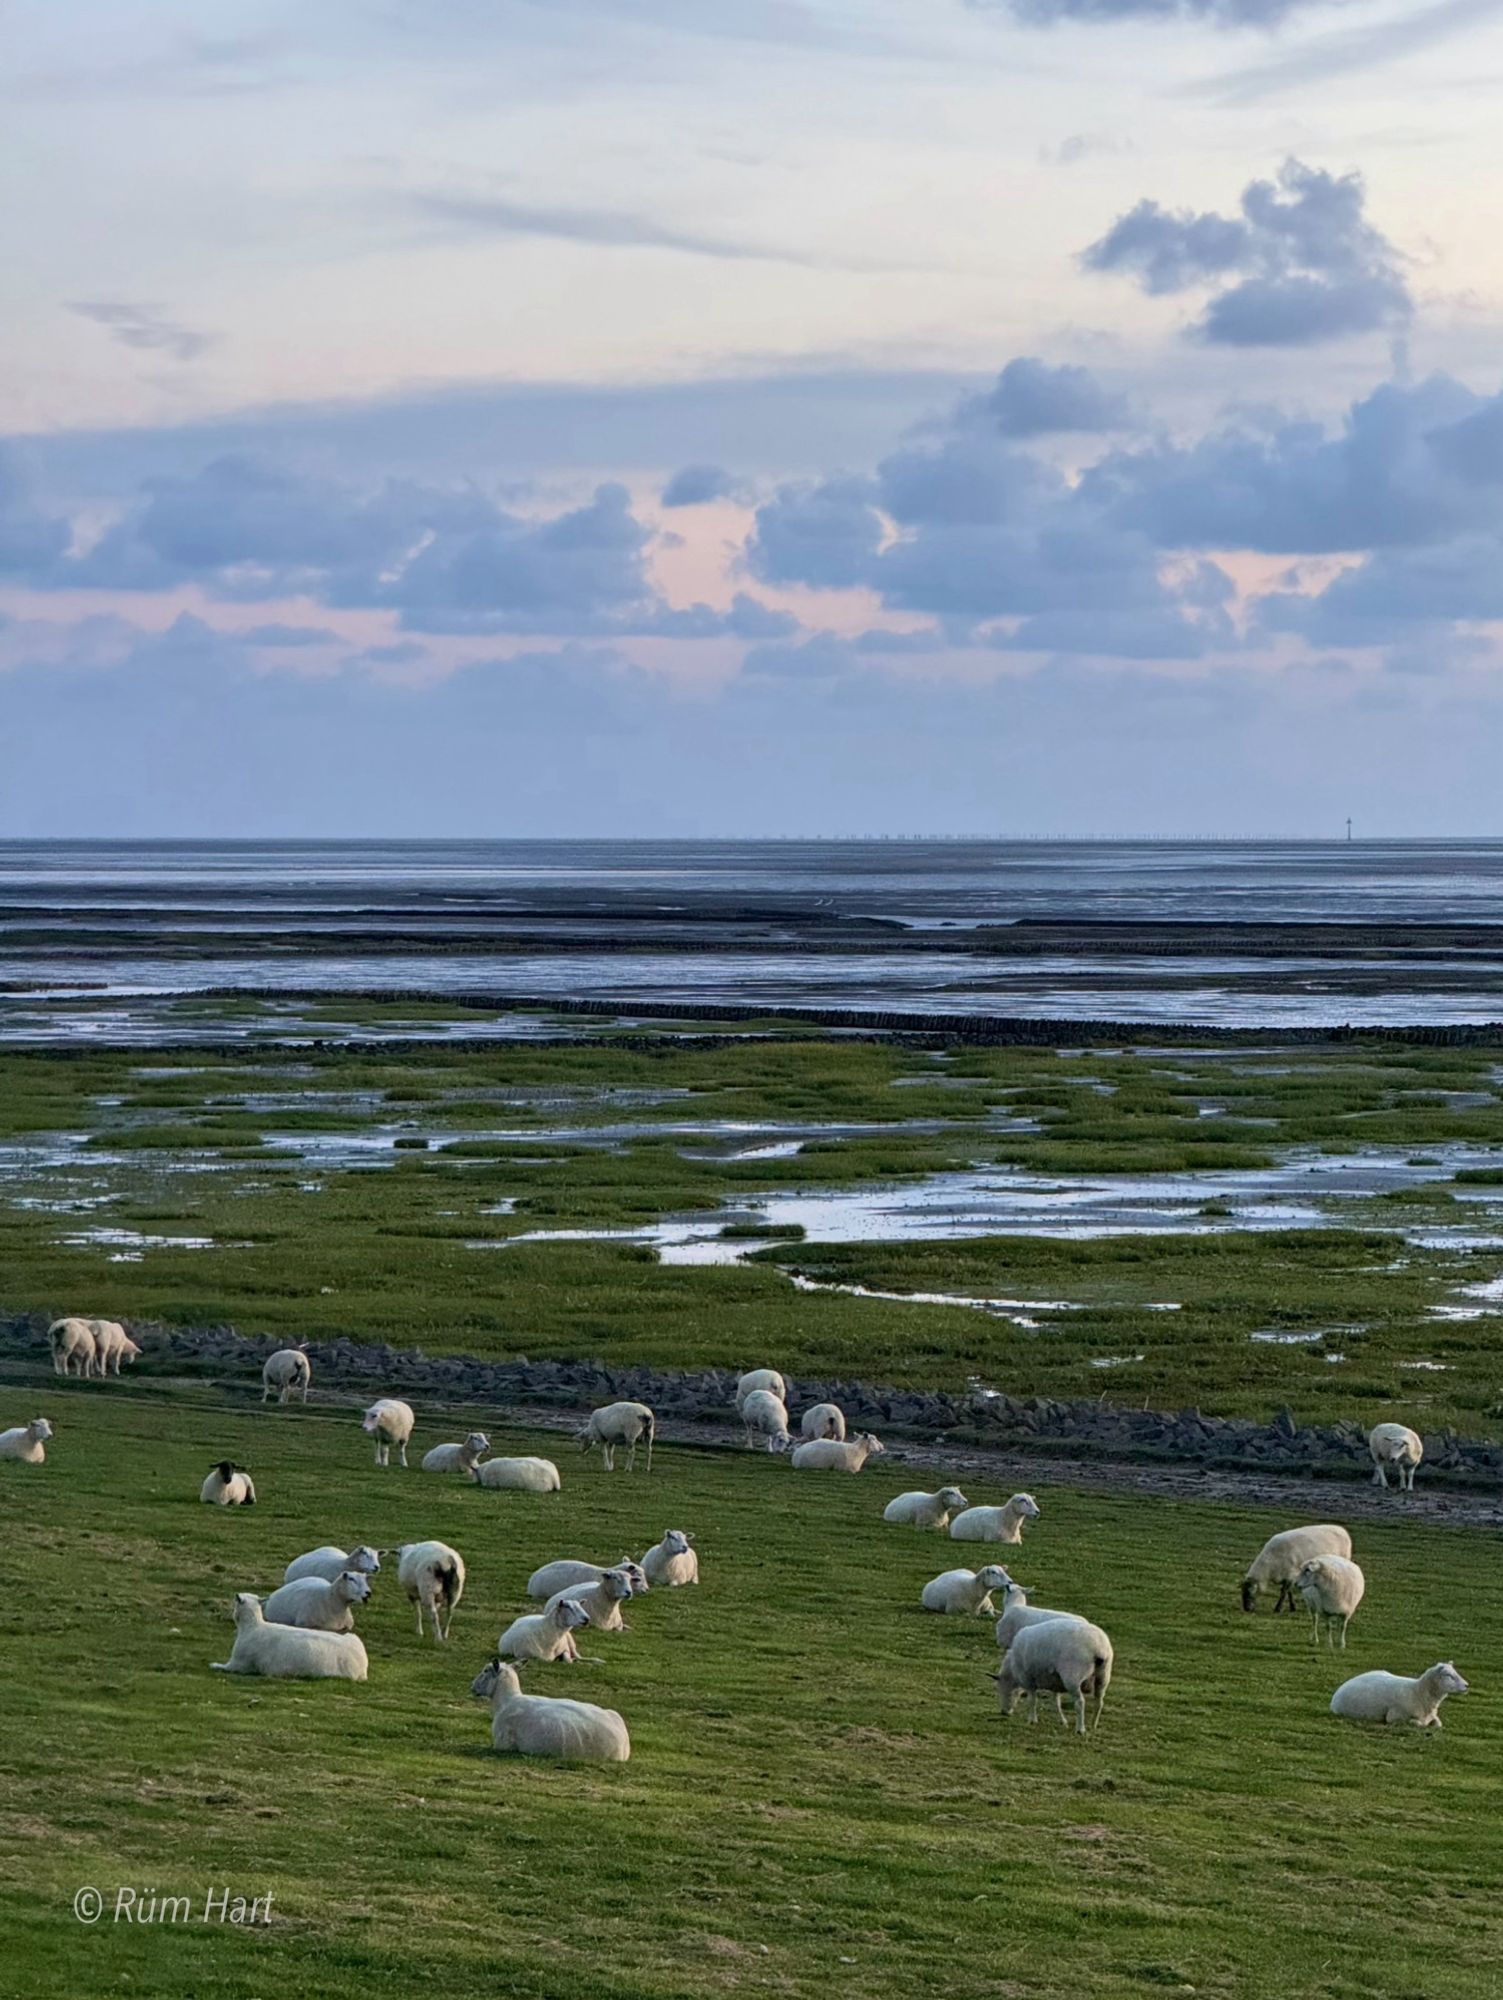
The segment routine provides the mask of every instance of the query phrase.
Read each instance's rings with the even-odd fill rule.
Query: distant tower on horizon
[[[1352,818],[1348,816],[1345,823],[1346,827],[1346,838],[1349,843],[1353,837],[1352,830]]]

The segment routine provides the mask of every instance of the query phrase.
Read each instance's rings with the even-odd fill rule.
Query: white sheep
[[[117,1322],[96,1319],[88,1323],[93,1333],[95,1344],[95,1369],[99,1376],[113,1375],[118,1377],[122,1363],[131,1364],[140,1356],[142,1349],[127,1334],[123,1326]]]
[[[1002,1506],[970,1506],[957,1515],[950,1525],[950,1538],[964,1541],[986,1541],[1010,1544],[1022,1544],[1024,1522],[1038,1517],[1041,1511],[1032,1496],[1026,1493],[1016,1493]]]
[[[545,1604],[545,1614],[566,1598],[578,1603],[586,1613],[589,1624],[597,1630],[615,1632],[628,1630],[621,1612],[621,1605],[636,1593],[632,1579],[624,1567],[606,1571],[597,1582],[568,1585],[555,1592]]]
[[[240,1593],[235,1600],[234,1614],[236,1635],[229,1661],[212,1663],[213,1671],[274,1677],[335,1678],[364,1682],[369,1672],[365,1646],[356,1634],[309,1630],[265,1621],[260,1599],[251,1593]]]
[[[407,1466],[406,1448],[415,1426],[415,1413],[407,1403],[397,1399],[383,1398],[371,1405],[363,1415],[362,1428],[375,1438],[375,1462],[379,1467],[388,1465],[391,1445],[398,1446],[401,1466]]]
[[[850,1473],[859,1473],[869,1458],[882,1454],[886,1447],[871,1433],[859,1433],[849,1441],[815,1440],[802,1443],[792,1451],[790,1462],[795,1469],[838,1470]]]
[[[606,1471],[614,1470],[616,1448],[623,1444],[629,1446],[628,1471],[634,1471],[637,1443],[645,1433],[647,1440],[647,1472],[651,1472],[655,1425],[655,1415],[647,1405],[631,1401],[620,1401],[593,1411],[585,1425],[575,1434],[581,1450],[586,1453],[599,1445]]]
[[[845,1441],[847,1429],[844,1412],[834,1403],[825,1402],[812,1406],[803,1413],[800,1424],[800,1435],[807,1440],[825,1440]]]
[[[518,1616],[501,1635],[497,1647],[498,1657],[524,1660],[577,1662],[581,1657],[573,1633],[590,1622],[585,1607],[574,1598],[560,1597],[553,1600],[543,1612]]]
[[[490,1449],[490,1441],[484,1433],[473,1431],[460,1443],[443,1443],[432,1448],[423,1456],[421,1470],[438,1473],[461,1473],[472,1477],[478,1463]]]
[[[1418,1727],[1443,1727],[1439,1714],[1440,1705],[1449,1695],[1469,1692],[1469,1684],[1451,1663],[1442,1661],[1415,1678],[1399,1676],[1380,1670],[1365,1672],[1344,1682],[1335,1692],[1330,1703],[1331,1714],[1348,1719],[1389,1724],[1408,1722]]]
[[[201,1485],[200,1502],[226,1507],[257,1504],[256,1489],[248,1471],[230,1461],[220,1461],[214,1466]]]
[[[967,1505],[965,1496],[956,1487],[945,1487],[937,1492],[911,1491],[898,1495],[884,1507],[883,1519],[890,1523],[908,1525],[921,1529],[942,1531],[947,1525],[953,1512]]]
[[[746,1448],[751,1450],[759,1437],[764,1438],[766,1451],[772,1452],[789,1450],[792,1442],[788,1425],[788,1414],[785,1404],[769,1390],[757,1389],[750,1392],[740,1403],[740,1416],[744,1427]]]
[[[497,1751],[572,1760],[627,1761],[630,1755],[629,1735],[622,1717],[615,1711],[570,1699],[523,1695],[515,1668],[494,1658],[472,1682],[472,1694],[492,1702],[492,1744]]]
[[[307,1576],[279,1586],[263,1603],[263,1616],[268,1623],[339,1633],[348,1632],[354,1629],[353,1607],[368,1600],[371,1593],[369,1575],[358,1571],[346,1571],[330,1581]]]
[[[995,1590],[1007,1588],[1012,1579],[1001,1565],[987,1565],[977,1572],[962,1568],[943,1572],[924,1585],[921,1594],[922,1607],[931,1612],[970,1616],[990,1614],[994,1610],[991,1593]]]
[[[1057,1618],[1074,1618],[1079,1622],[1087,1622],[1075,1614],[1052,1608],[1030,1604],[1025,1590],[1017,1584],[1010,1584],[1004,1592],[1003,1610],[995,1625],[996,1642],[1000,1653],[1005,1653],[1019,1630]]]
[[[1350,1532],[1336,1524],[1320,1524],[1283,1531],[1269,1538],[1249,1568],[1242,1582],[1242,1609],[1252,1613],[1262,1588],[1276,1583],[1279,1588],[1274,1610],[1296,1610],[1294,1583],[1305,1563],[1320,1555],[1352,1556]]]
[[[1390,1464],[1397,1469],[1399,1490],[1412,1490],[1415,1471],[1424,1456],[1423,1441],[1417,1433],[1408,1427],[1395,1422],[1379,1423],[1369,1434],[1368,1443],[1374,1466],[1373,1483],[1388,1489],[1387,1471]]]
[[[547,1599],[580,1585],[597,1583],[612,1569],[624,1572],[632,1584],[634,1594],[644,1594],[650,1586],[643,1566],[628,1557],[624,1557],[616,1564],[597,1564],[575,1559],[558,1559],[539,1568],[528,1578],[527,1593],[530,1597]]]
[[[1340,1627],[1340,1647],[1346,1649],[1347,1628],[1365,1593],[1365,1577],[1359,1566],[1347,1558],[1328,1555],[1313,1558],[1302,1565],[1296,1579],[1296,1587],[1306,1607],[1312,1614],[1312,1642],[1318,1646],[1322,1620],[1326,1621],[1327,1641],[1334,1649],[1338,1622]]]
[[[306,1353],[296,1348],[280,1349],[269,1356],[263,1366],[263,1404],[275,1390],[279,1406],[286,1405],[296,1393],[301,1402],[306,1404],[311,1380],[311,1364]]]
[[[698,1584],[700,1580],[698,1556],[692,1545],[693,1537],[685,1531],[670,1528],[656,1545],[645,1552],[640,1566],[645,1582],[651,1586],[678,1587]]]
[[[52,1354],[54,1372],[60,1376],[75,1372],[87,1378],[96,1372],[97,1345],[91,1321],[76,1317],[65,1317],[54,1322],[48,1327],[47,1338]]]
[[[45,1444],[54,1434],[51,1424],[45,1418],[39,1417],[23,1427],[12,1428],[0,1433],[0,1458],[39,1465],[46,1461]]]
[[[441,1642],[447,1639],[455,1610],[463,1594],[466,1577],[465,1563],[457,1551],[437,1539],[400,1546],[398,1550],[398,1582],[416,1608],[418,1637],[423,1636],[425,1610],[431,1619],[435,1641]]]
[[[474,1467],[471,1473],[472,1481],[485,1488],[495,1490],[514,1490],[538,1493],[558,1492],[561,1488],[561,1478],[557,1465],[543,1457],[496,1457]]]
[[[739,1415],[746,1397],[757,1392],[768,1392],[786,1405],[787,1390],[784,1378],[778,1371],[771,1369],[756,1369],[743,1374],[738,1379],[735,1392],[736,1407]]]
[[[380,1552],[367,1545],[359,1545],[347,1552],[332,1545],[326,1545],[296,1558],[288,1564],[284,1572],[283,1583],[309,1578],[331,1581],[348,1570],[368,1575],[380,1572]]]
[[[1113,1665],[1113,1648],[1104,1630],[1087,1621],[1071,1617],[1052,1617],[1017,1630],[1004,1654],[996,1678],[1002,1714],[1011,1715],[1021,1695],[1029,1696],[1029,1720],[1036,1723],[1039,1694],[1054,1696],[1063,1722],[1062,1697],[1068,1694],[1074,1700],[1077,1734],[1086,1734],[1086,1697],[1095,1695],[1094,1727],[1098,1727]]]

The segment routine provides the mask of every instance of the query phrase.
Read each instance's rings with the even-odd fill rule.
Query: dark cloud
[[[883,537],[883,523],[874,503],[875,491],[871,480],[843,477],[815,483],[796,483],[785,487],[758,509],[745,556],[752,573],[769,582],[828,588],[855,586],[869,579],[871,564]]]
[[[0,445],[0,575],[12,575],[24,581],[50,572],[66,554],[73,540],[69,522],[48,512],[37,500],[30,468],[16,451]]]
[[[1126,398],[1108,391],[1088,369],[1070,364],[1053,366],[1036,357],[1020,357],[1005,365],[983,406],[1004,435],[1023,439],[1057,433],[1099,433],[1124,428],[1131,422]]]
[[[664,487],[661,498],[663,507],[672,509],[699,505],[732,496],[735,489],[730,475],[721,467],[708,464],[693,464],[684,467],[670,478]]]
[[[215,344],[217,336],[198,331],[165,315],[160,308],[134,301],[70,301],[68,311],[103,327],[117,343],[136,350],[163,354],[180,363],[190,363]]]

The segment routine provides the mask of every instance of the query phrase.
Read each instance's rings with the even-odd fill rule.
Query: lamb
[[[1469,1685],[1451,1662],[1441,1662],[1416,1677],[1402,1677],[1380,1670],[1365,1672],[1344,1682],[1335,1692],[1330,1703],[1331,1714],[1348,1719],[1389,1724],[1408,1722],[1417,1727],[1443,1727],[1439,1714],[1440,1705],[1449,1695],[1469,1692]]]
[[[213,1467],[201,1486],[200,1502],[224,1507],[257,1504],[256,1488],[248,1471],[230,1461],[220,1461]]]
[[[1350,1532],[1335,1524],[1321,1524],[1282,1531],[1269,1538],[1248,1570],[1242,1584],[1242,1609],[1252,1613],[1262,1588],[1277,1583],[1279,1588],[1274,1610],[1295,1610],[1294,1582],[1306,1562],[1320,1555],[1352,1556]]]
[[[388,1466],[390,1447],[394,1444],[398,1447],[401,1466],[407,1466],[406,1448],[415,1426],[415,1414],[408,1404],[396,1399],[383,1398],[377,1401],[365,1412],[362,1421],[363,1430],[375,1437],[375,1463],[379,1466]]]
[[[931,1612],[971,1616],[989,1614],[994,1610],[991,1593],[995,1590],[1008,1588],[1012,1581],[1006,1570],[999,1565],[988,1565],[976,1572],[962,1568],[944,1572],[924,1585],[921,1594],[922,1607]]]
[[[1368,1445],[1374,1464],[1373,1483],[1388,1489],[1387,1469],[1391,1464],[1397,1469],[1399,1490],[1412,1490],[1415,1471],[1424,1454],[1423,1441],[1415,1431],[1395,1421],[1378,1424],[1369,1434]]]
[[[276,1391],[279,1406],[285,1406],[295,1394],[306,1405],[311,1378],[311,1364],[306,1353],[296,1348],[280,1349],[269,1356],[262,1367],[263,1403]]]
[[[1365,1593],[1365,1580],[1362,1570],[1353,1562],[1340,1556],[1319,1556],[1305,1562],[1296,1578],[1296,1587],[1312,1617],[1312,1643],[1318,1646],[1322,1620],[1326,1621],[1327,1640],[1334,1649],[1338,1621],[1340,1625],[1340,1647],[1346,1649],[1347,1628]]]
[[[575,1599],[559,1596],[543,1612],[517,1617],[502,1634],[497,1645],[497,1656],[525,1660],[578,1662],[580,1655],[573,1633],[590,1622],[585,1607]]]
[[[529,1578],[526,1591],[530,1597],[547,1599],[580,1585],[598,1583],[612,1568],[625,1573],[632,1585],[632,1594],[643,1594],[650,1588],[644,1567],[629,1557],[624,1557],[616,1565],[598,1565],[577,1559],[560,1559],[540,1567]]]
[[[331,1581],[307,1577],[283,1584],[264,1601],[263,1616],[268,1623],[339,1633],[352,1631],[354,1627],[353,1607],[368,1600],[371,1589],[368,1574],[347,1570]]]
[[[966,1541],[992,1541],[1011,1544],[1022,1544],[1024,1522],[1038,1517],[1041,1511],[1032,1496],[1026,1493],[1016,1493],[1002,1506],[980,1506],[967,1508],[950,1523],[950,1538]]]
[[[669,1529],[662,1539],[645,1553],[640,1566],[644,1582],[650,1586],[677,1587],[698,1584],[700,1579],[697,1553],[692,1546],[693,1537],[683,1530]]]
[[[622,1603],[636,1593],[631,1577],[623,1567],[606,1571],[597,1582],[568,1585],[555,1592],[544,1605],[545,1615],[563,1600],[575,1601],[585,1612],[589,1624],[598,1630],[613,1632],[628,1630],[621,1612]]]
[[[803,1413],[800,1426],[801,1436],[805,1439],[844,1441],[846,1434],[846,1421],[843,1411],[833,1403],[826,1402],[813,1405]]]
[[[882,1454],[886,1447],[871,1433],[859,1433],[850,1441],[815,1440],[802,1443],[792,1451],[790,1462],[795,1469],[838,1470],[854,1474],[860,1472],[869,1458]]]
[[[250,1593],[241,1593],[235,1598],[234,1617],[237,1632],[229,1660],[211,1664],[214,1671],[275,1677],[336,1678],[365,1682],[368,1674],[368,1658],[363,1644],[356,1634],[309,1630],[265,1621],[260,1598]]]
[[[637,1443],[645,1432],[647,1440],[647,1472],[651,1473],[655,1423],[654,1413],[647,1405],[631,1401],[619,1401],[594,1411],[575,1437],[585,1454],[599,1444],[606,1471],[613,1471],[616,1447],[623,1444],[629,1446],[628,1471],[634,1471]]]
[[[1086,1703],[1088,1695],[1096,1697],[1092,1727],[1098,1727],[1113,1665],[1113,1648],[1105,1631],[1086,1620],[1056,1616],[1025,1627],[1014,1635],[996,1676],[1002,1714],[1011,1716],[1021,1695],[1029,1695],[1029,1723],[1036,1722],[1039,1694],[1054,1695],[1063,1722],[1062,1696],[1071,1695],[1075,1704],[1077,1734],[1087,1734]]]
[[[118,1377],[122,1363],[133,1363],[143,1350],[126,1334],[124,1327],[118,1322],[95,1319],[87,1323],[93,1334],[95,1345],[95,1371],[101,1377],[112,1374]]]
[[[740,1402],[740,1415],[744,1427],[746,1448],[752,1449],[757,1436],[765,1437],[767,1452],[786,1451],[791,1445],[787,1410],[783,1401],[769,1390],[754,1389]]]
[[[418,1637],[422,1637],[424,1612],[430,1615],[436,1642],[444,1642],[448,1637],[455,1609],[463,1594],[466,1577],[464,1561],[457,1551],[440,1541],[429,1540],[401,1546],[398,1550],[398,1582],[416,1607]]]
[[[786,1404],[787,1390],[784,1378],[778,1371],[771,1369],[758,1369],[742,1374],[736,1383],[735,1399],[738,1415],[748,1395],[761,1391],[772,1394],[777,1400]]]
[[[39,1417],[23,1427],[12,1428],[0,1433],[0,1458],[34,1464],[45,1463],[45,1444],[54,1434],[50,1423],[44,1418]]]
[[[492,1742],[496,1751],[573,1760],[628,1761],[631,1744],[625,1723],[617,1712],[579,1701],[522,1694],[516,1669],[497,1658],[493,1659],[473,1681],[471,1693],[492,1703]]]
[[[96,1372],[97,1345],[92,1325],[88,1320],[67,1316],[54,1322],[48,1327],[47,1338],[52,1353],[54,1372],[63,1376],[75,1371],[81,1376],[88,1377]]]
[[[475,1483],[485,1488],[545,1493],[561,1490],[561,1477],[557,1466],[551,1461],[538,1457],[496,1457],[472,1468],[471,1476]]]
[[[302,1555],[288,1564],[284,1573],[283,1583],[291,1583],[302,1579],[315,1578],[330,1582],[348,1570],[371,1576],[380,1571],[380,1552],[367,1545],[358,1545],[348,1553],[330,1544]]]
[[[933,1493],[914,1491],[901,1494],[888,1503],[883,1512],[883,1519],[890,1523],[910,1525],[921,1529],[942,1531],[948,1524],[951,1513],[967,1505],[966,1498],[957,1488],[950,1486]]]
[[[1074,1614],[1055,1609],[1030,1604],[1024,1588],[1011,1583],[1004,1592],[1003,1614],[997,1619],[995,1631],[999,1652],[1005,1653],[1020,1630],[1052,1619],[1073,1618],[1078,1622],[1087,1622]]]
[[[473,1431],[460,1443],[444,1443],[431,1448],[422,1459],[421,1468],[427,1472],[448,1473],[458,1472],[472,1477],[478,1463],[490,1449],[490,1441],[484,1433]]]

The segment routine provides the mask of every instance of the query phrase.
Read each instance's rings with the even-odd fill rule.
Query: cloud
[[[1254,181],[1242,192],[1239,216],[1167,210],[1152,200],[1142,200],[1081,254],[1082,265],[1093,273],[1127,273],[1150,297],[1208,288],[1213,293],[1190,333],[1207,343],[1234,346],[1297,346],[1404,324],[1412,313],[1411,297],[1393,245],[1366,219],[1364,182],[1355,172],[1338,177],[1290,158],[1274,181]]]
[[[339,634],[326,628],[301,626],[272,622],[249,628],[240,635],[245,644],[261,648],[275,650],[295,650],[338,643]]]
[[[1282,22],[1288,15],[1319,0],[963,0],[968,10],[980,12],[1004,11],[1026,26],[1049,27],[1065,21],[1109,26],[1121,23],[1204,21],[1221,28],[1270,27]]]
[[[68,311],[103,327],[116,342],[135,350],[164,354],[180,363],[190,363],[214,345],[218,337],[198,331],[165,315],[161,309],[134,301],[69,301]]]
[[[1503,9],[1503,0],[1440,0],[1437,4],[1391,19],[1329,34],[1254,64],[1184,87],[1178,94],[1225,104],[1249,104],[1389,63],[1418,53],[1497,16]]]
[[[731,476],[719,466],[707,464],[692,464],[684,467],[672,476],[664,486],[660,502],[666,508],[673,509],[700,505],[730,497],[735,489]]]
[[[1088,369],[1070,364],[1053,366],[1036,357],[1021,357],[1007,363],[983,406],[1004,435],[1025,438],[1057,433],[1095,433],[1124,428],[1131,422],[1126,398],[1106,390]]]
[[[72,528],[66,520],[48,513],[35,498],[31,468],[14,449],[0,444],[0,573],[24,580],[50,572],[65,555],[72,542]]]

